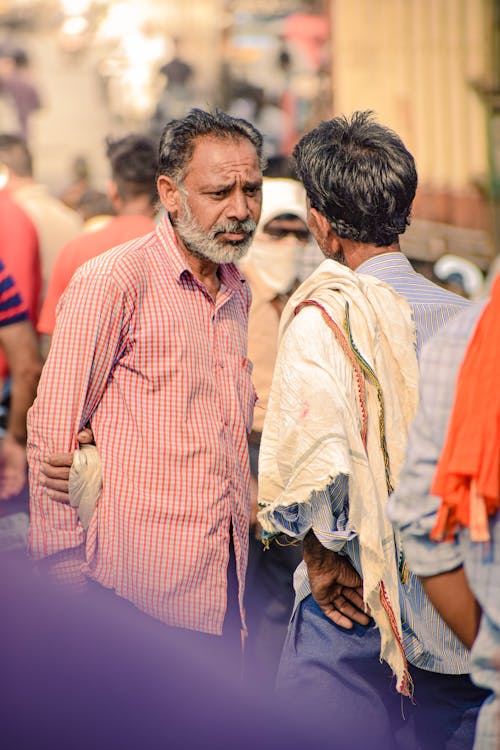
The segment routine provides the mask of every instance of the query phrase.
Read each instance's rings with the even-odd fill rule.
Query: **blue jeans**
[[[357,750],[365,744],[376,750],[467,750],[473,746],[475,723],[479,708],[487,693],[473,685],[467,675],[443,675],[409,667],[414,684],[414,702],[400,696],[396,691],[391,671],[385,662],[380,663],[380,637],[377,627],[355,625],[352,631],[337,626],[326,617],[310,595],[298,607],[291,621],[284,646],[277,679],[277,696],[292,707],[315,726],[321,726],[331,739],[333,746],[348,750]]]

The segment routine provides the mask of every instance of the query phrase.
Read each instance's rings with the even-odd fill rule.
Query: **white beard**
[[[228,221],[218,226],[213,226],[208,230],[202,229],[192,212],[184,196],[182,197],[183,209],[182,216],[173,222],[176,231],[186,247],[193,256],[202,259],[207,259],[217,264],[235,262],[241,259],[247,252],[251,244],[256,228],[256,222],[250,218],[241,221]],[[222,242],[215,237],[222,232],[233,233],[242,231],[250,235],[239,241],[235,242]]]

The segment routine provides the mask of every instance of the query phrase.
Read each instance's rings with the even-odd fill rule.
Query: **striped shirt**
[[[405,460],[400,476],[399,486],[390,499],[388,510],[390,518],[400,530],[409,565],[418,575],[431,576],[450,571],[463,565],[471,588],[482,609],[479,632],[470,654],[471,676],[476,685],[492,690],[492,695],[482,705],[477,723],[474,748],[499,748],[500,744],[500,718],[499,713],[500,675],[498,669],[498,655],[500,648],[500,512],[489,518],[491,542],[486,544],[471,542],[469,528],[460,529],[457,541],[437,544],[429,539],[429,534],[434,526],[441,499],[429,493],[445,437],[454,400],[456,381],[462,360],[477,322],[486,304],[479,301],[448,323],[423,350],[421,360],[420,401],[418,411],[410,431]]]
[[[468,655],[467,650],[439,616],[425,594],[418,578],[411,573],[408,582],[400,585],[400,598],[404,648],[409,662],[420,668],[447,674],[461,674],[469,672]],[[424,342],[433,336],[443,324],[469,305],[468,301],[434,284],[416,272],[402,252],[390,252],[370,259],[357,268],[357,272],[373,276],[389,284],[409,302],[415,320],[417,336],[417,354]],[[278,530],[301,539],[311,528],[320,542],[329,549],[342,552],[348,556],[357,570],[361,570],[357,537],[348,524],[348,478],[342,475],[327,490],[313,494],[310,505],[292,506],[274,513],[273,522]],[[294,574],[294,585],[296,593],[295,606],[311,593],[306,566],[303,561]]]
[[[26,320],[29,318],[27,309],[23,301],[17,286],[14,280],[9,274],[1,260],[0,261],[0,327]]]
[[[251,297],[247,284],[232,263],[220,267],[221,287],[215,302],[189,269],[166,216],[153,233],[115,248],[85,263],[75,274],[59,304],[57,321],[50,353],[42,374],[37,398],[28,416],[31,499],[30,549],[35,559],[54,554],[52,572],[81,581],[85,574],[167,624],[220,635],[226,609],[230,530],[232,525],[242,612],[243,583],[247,559],[249,508],[249,475],[247,434],[251,427],[255,395],[251,380],[251,365],[247,359],[247,320]],[[103,491],[86,536],[72,508],[54,501],[40,483],[40,462],[51,453],[75,449],[77,430],[90,422],[103,463]]]

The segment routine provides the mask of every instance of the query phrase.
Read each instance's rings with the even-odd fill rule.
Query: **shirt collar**
[[[392,252],[385,252],[368,259],[356,268],[356,272],[364,274],[375,275],[382,277],[386,274],[394,274],[394,270],[404,273],[416,273],[408,259],[401,250]]]
[[[193,276],[193,274],[180,247],[168,214],[166,212],[157,226],[157,233],[162,244],[167,250],[171,265],[172,265],[176,279],[180,282],[184,273]],[[239,290],[246,282],[245,278],[234,263],[228,263],[219,265],[219,277],[222,285],[233,291]]]

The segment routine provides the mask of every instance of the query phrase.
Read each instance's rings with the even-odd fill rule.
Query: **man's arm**
[[[35,397],[41,366],[38,354],[36,337],[31,323],[26,320],[0,327],[0,345],[7,359],[11,378],[11,387],[9,415],[6,435],[2,441],[0,448],[1,475],[0,488],[0,499],[5,499],[20,492],[26,480],[26,414]]]
[[[421,357],[420,395],[418,411],[410,430],[405,459],[399,478],[399,485],[388,504],[388,514],[395,527],[399,529],[409,568],[420,576],[425,592],[443,619],[467,647],[471,646],[476,636],[480,618],[480,609],[469,587],[462,564],[463,560],[460,545],[452,542],[434,542],[428,537],[434,525],[441,499],[431,494],[431,485],[445,437],[453,402],[456,377],[471,333],[482,308],[477,306],[463,313],[426,344]]]
[[[56,313],[58,303],[69,283],[76,268],[75,263],[75,253],[74,240],[70,240],[61,250],[56,259],[53,267],[37,322],[37,331],[40,337],[40,345],[41,355],[44,361],[47,359],[56,322]]]
[[[52,336],[49,334],[41,333],[39,340],[39,348],[41,357],[44,362],[47,359],[50,348]]]
[[[478,633],[481,614],[481,610],[469,586],[463,567],[462,566],[454,570],[438,575],[421,578],[425,591],[432,603],[443,619],[456,634],[467,648],[471,648]]]
[[[30,472],[30,511],[31,519],[29,545],[34,558],[53,556],[52,572],[66,580],[82,581],[80,568],[84,558],[84,532],[76,517],[76,511],[66,504],[59,502],[57,496],[46,486],[41,467],[51,455],[71,452],[76,446],[76,435],[84,425],[90,423],[93,414],[101,400],[111,372],[119,356],[125,305],[124,295],[108,275],[97,273],[87,267],[74,277],[61,302],[50,353],[43,370],[36,400],[28,415],[28,457]]]

